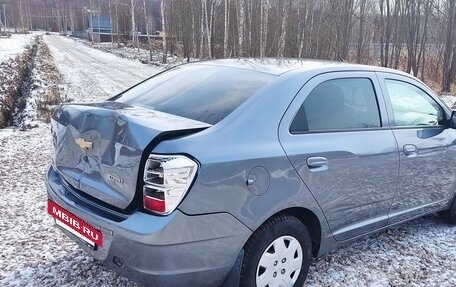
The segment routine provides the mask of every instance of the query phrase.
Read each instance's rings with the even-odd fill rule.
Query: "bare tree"
[[[206,34],[206,40],[209,60],[210,59],[212,58],[212,44],[211,46],[212,40],[212,10],[213,2],[214,1],[210,0],[210,5],[206,5],[208,0],[204,0],[203,2],[204,8],[205,20]]]
[[[287,0],[288,1],[284,1],[283,8],[282,7],[283,15],[281,23],[281,31],[278,44],[278,49],[277,56],[279,57],[283,57],[285,48],[287,32],[287,27],[291,6],[291,1]]]
[[[2,0],[7,3],[14,1],[17,5],[7,5],[8,15],[2,15],[2,22],[8,21],[10,27],[21,30],[36,28],[64,31],[84,30],[87,19],[96,23],[95,15],[101,16],[108,8],[111,21],[111,45],[117,36],[118,47],[123,34],[128,36],[135,48],[140,48],[139,33],[146,33],[150,58],[153,45],[152,29],[163,30],[163,62],[166,62],[168,53],[182,55],[190,60],[190,56],[201,58],[242,57],[264,57],[268,56],[331,59],[337,59],[385,66],[407,71],[428,81],[440,83],[443,90],[449,91],[456,79],[456,28],[456,0],[159,0],[132,0],[128,1],[106,0]]]
[[[112,19],[113,19],[112,15],[112,11],[111,0],[108,0],[109,8],[109,12],[110,28],[111,44],[111,49],[113,49],[114,43],[113,29],[114,29],[113,27],[113,23]]]
[[[150,24],[148,20],[148,16],[146,6],[146,0],[143,0],[144,15],[144,19],[145,23],[147,36],[149,53],[150,61],[154,60],[153,59],[152,47],[150,35],[149,28]]]
[[[166,25],[165,18],[166,20],[165,13],[165,7],[166,9],[165,2],[167,0],[161,0],[161,14],[163,38],[163,57],[162,62],[165,63],[167,62],[167,50],[168,52],[167,42]]]
[[[238,0],[237,5],[238,3],[237,9],[238,7],[238,43],[239,47],[238,54],[239,58],[244,56],[244,43],[245,23],[245,0]]]
[[[27,16],[28,28],[30,31],[33,30],[33,23],[31,14],[30,5],[30,0],[26,0],[27,4]]]
[[[361,63],[361,59],[362,55],[364,38],[364,31],[366,11],[366,0],[360,0],[359,15],[359,26],[358,33],[357,52],[357,63]]]
[[[199,8],[195,7],[198,5],[193,5],[191,6],[192,16],[192,37],[193,55],[194,57],[198,57],[199,51],[198,49],[197,51],[197,35],[198,35],[196,23],[196,10]]]
[[[120,30],[119,28],[120,26],[118,12],[118,7],[119,5],[118,0],[114,0],[115,10],[116,25],[117,43],[117,48],[119,48],[120,44]]]
[[[97,18],[98,26],[98,35],[99,39],[98,37],[99,42],[101,42],[101,25],[100,21],[101,13],[101,5],[100,0],[98,0]]]
[[[443,70],[442,87],[442,91],[446,92],[450,91],[452,77],[452,73],[454,73],[454,69],[452,66],[456,64],[455,57],[454,55],[456,51],[454,51],[455,35],[454,29],[450,29],[449,27],[453,27],[456,23],[456,1],[448,0],[447,4],[448,6],[448,15],[446,35],[445,43],[445,47],[443,61]]]
[[[206,2],[206,0],[202,0],[204,1],[201,3],[201,7],[200,26],[200,33],[199,52],[199,57],[202,58],[204,54],[204,45],[203,47],[205,35],[206,31],[204,28],[206,12],[205,14],[205,6],[204,2]]]
[[[421,1],[407,1],[405,5],[406,11],[406,15],[405,15],[407,26],[408,33],[406,38],[407,48],[407,67],[406,71],[409,73],[412,72],[415,76],[417,72],[417,65],[416,61],[417,59],[417,55],[418,37],[421,26],[421,13],[420,9]]]
[[[225,58],[229,57],[228,56],[229,32],[230,19],[229,21],[229,12],[230,2],[229,0],[225,0],[224,3],[224,32],[223,53]]]
[[[341,46],[338,48],[339,52],[339,56],[344,59],[348,59],[348,53],[352,24],[352,18],[354,11],[354,0],[346,0],[342,3],[344,3],[342,11],[345,11],[343,12],[342,21],[342,28],[340,32],[339,31],[340,36],[338,39],[340,38],[339,45]]]
[[[268,31],[269,11],[269,0],[261,0],[261,13],[260,34],[260,57],[265,57],[266,51],[267,39]]]
[[[19,14],[21,25],[21,30],[23,33],[26,29],[25,30],[24,16],[23,5],[22,0],[19,0]]]
[[[130,0],[131,18],[131,35],[132,43],[133,47],[136,47],[136,36],[137,34],[135,16],[135,0]]]
[[[57,16],[56,20],[58,25],[58,31],[60,32],[62,31],[61,18],[60,19],[61,14],[59,13],[61,13],[60,8],[60,0],[55,0],[56,10]],[[22,20],[21,21],[22,23]]]
[[[415,76],[417,76],[419,67],[421,66],[422,67],[421,72],[421,79],[424,80],[425,76],[425,68],[424,70],[425,64],[426,46],[427,40],[428,24],[431,11],[431,2],[432,1],[428,0],[425,2],[424,9],[424,13],[425,17],[423,31],[421,37],[419,50],[418,57],[416,65],[416,72]]]
[[[299,7],[300,22],[299,26],[300,30],[301,28],[299,49],[298,58],[302,58],[303,56],[304,49],[306,38],[306,24],[308,16],[309,11],[307,6],[308,2],[309,1],[305,0]]]

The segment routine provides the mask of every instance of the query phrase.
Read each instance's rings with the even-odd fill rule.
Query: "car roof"
[[[202,65],[207,65],[243,69],[272,74],[278,76],[291,71],[302,72],[308,72],[313,70],[321,72],[340,71],[372,71],[392,73],[410,76],[409,74],[396,70],[382,67],[356,64],[339,61],[330,61],[322,60],[304,59],[282,58],[241,58],[237,59],[225,59],[211,60],[191,63],[191,64]]]

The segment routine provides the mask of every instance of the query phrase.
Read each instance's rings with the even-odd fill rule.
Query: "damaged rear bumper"
[[[94,249],[74,235],[63,229],[61,230],[92,256],[113,270],[131,279],[147,285],[158,286],[221,286],[226,280],[251,232],[248,228],[228,213],[223,213],[189,216],[177,210],[168,216],[157,216],[137,211],[124,218],[117,217],[108,212],[92,207],[79,198],[71,188],[63,182],[60,176],[50,166],[46,178],[46,185],[49,199],[101,231],[103,235],[103,246]]]

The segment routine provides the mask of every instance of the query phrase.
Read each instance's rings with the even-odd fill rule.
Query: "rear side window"
[[[216,124],[224,118],[260,89],[272,81],[276,76],[264,73],[242,69],[205,65],[186,65],[177,67],[151,78],[120,95],[115,100],[123,103],[141,106],[211,124]]]
[[[290,130],[292,132],[324,131],[331,130],[374,128],[381,127],[381,121],[376,96],[372,82],[366,78],[345,78],[325,81],[314,88],[307,97],[299,110],[292,123]]]
[[[419,88],[411,84],[405,82],[394,80],[388,80],[385,81],[393,111],[395,123],[395,126],[423,126],[444,125],[445,117],[444,111],[429,95]]]

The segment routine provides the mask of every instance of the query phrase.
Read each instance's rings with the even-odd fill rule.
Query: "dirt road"
[[[47,35],[43,38],[48,45],[54,58],[55,64],[63,75],[65,82],[65,91],[68,96],[75,101],[94,101],[103,100],[151,76],[161,70],[128,59],[124,59],[117,56],[94,49],[78,41],[68,38],[55,35]]]

